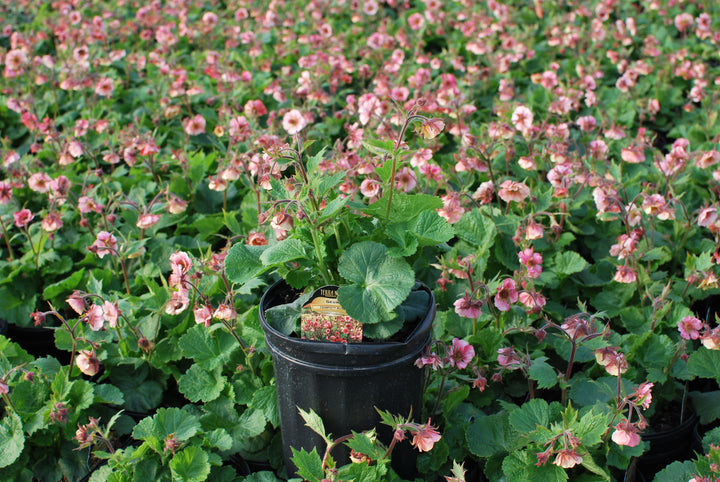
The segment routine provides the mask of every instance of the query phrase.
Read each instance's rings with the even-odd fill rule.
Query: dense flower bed
[[[417,467],[431,479],[465,480],[465,468],[495,480],[565,480],[584,474],[591,480],[618,478],[649,446],[639,435],[659,428],[653,417],[679,399],[682,419],[691,404],[705,426],[720,418],[720,334],[712,295],[718,294],[720,163],[718,110],[720,9],[714,0],[471,1],[331,0],[310,1],[40,1],[14,0],[0,4],[0,160],[0,314],[15,335],[0,338],[0,479],[79,480],[95,469],[91,480],[236,480],[271,480],[284,472],[272,365],[258,321],[258,298],[276,277],[261,270],[225,273],[225,259],[234,244],[262,249],[311,235],[303,223],[320,219],[324,236],[311,252],[281,263],[278,273],[296,284],[315,282],[306,263],[335,257],[358,233],[372,233],[378,225],[342,214],[372,209],[394,190],[400,203],[414,194],[452,226],[420,225],[415,217],[381,232],[382,257],[408,257],[416,278],[433,289],[438,306],[432,349],[417,361],[430,372],[421,423],[387,418],[422,451]],[[28,354],[16,344],[18,327],[51,327],[55,346],[69,358]],[[299,201],[292,178],[304,171],[283,160],[290,151],[311,170],[319,197],[312,212]],[[378,449],[357,462],[379,468],[387,453]],[[325,282],[338,276],[319,266]],[[720,443],[715,430],[705,440]]]

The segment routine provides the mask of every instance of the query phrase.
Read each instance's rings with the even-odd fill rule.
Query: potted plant
[[[413,364],[428,344],[436,307],[431,290],[417,283],[438,252],[438,246],[454,237],[452,227],[437,213],[443,202],[429,194],[402,194],[401,164],[410,156],[403,140],[409,126],[419,124],[418,132],[429,140],[440,134],[444,122],[419,115],[420,103],[403,112],[399,132],[387,140],[365,141],[369,154],[361,189],[371,202],[337,190],[351,173],[341,171],[328,173],[323,165],[327,163],[325,148],[308,158],[299,136],[297,150],[283,145],[270,152],[269,174],[262,184],[270,199],[261,206],[259,220],[269,221],[277,237],[272,243],[255,243],[255,237],[231,247],[224,262],[227,279],[240,285],[256,283],[256,278],[269,272],[283,277],[266,291],[259,305],[259,316],[268,347],[273,355],[286,460],[290,461],[291,448],[311,450],[323,440],[304,424],[298,409],[314,410],[324,421],[329,432],[335,434],[372,428],[380,420],[375,408],[406,416],[413,410],[417,417],[422,404],[423,372]],[[408,476],[414,472],[414,459],[400,447],[395,458],[396,468]],[[387,442],[393,433],[382,429],[378,435]]]

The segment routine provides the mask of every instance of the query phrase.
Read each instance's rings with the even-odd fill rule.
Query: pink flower
[[[93,199],[87,196],[81,196],[78,200],[78,208],[81,213],[86,214],[92,212],[100,213],[104,205],[96,203]]]
[[[105,97],[111,97],[113,93],[114,89],[114,84],[112,79],[104,77],[99,79],[95,87],[95,92],[98,96]]]
[[[12,198],[12,185],[5,181],[0,181],[0,204],[8,204]]]
[[[530,278],[538,278],[542,272],[542,267],[543,259],[541,254],[534,252],[534,248],[530,247],[525,249],[517,254],[521,263],[527,270],[527,276]]]
[[[367,178],[362,181],[360,188],[360,192],[365,196],[369,198],[377,197],[380,191],[381,183],[374,179]]]
[[[496,350],[498,354],[497,358],[498,364],[503,367],[513,370],[519,368],[521,363],[520,357],[512,347],[507,347]]]
[[[650,406],[652,402],[652,396],[651,389],[653,388],[654,384],[650,382],[644,382],[636,388],[633,395],[634,399],[634,403],[638,404],[642,406],[644,410],[647,410]]]
[[[196,306],[193,311],[196,324],[203,324],[207,327],[209,327],[213,316],[212,308],[206,304],[201,306]]]
[[[294,109],[289,111],[283,116],[282,123],[283,129],[290,135],[294,135],[298,133],[307,125],[307,121],[300,111]]]
[[[423,138],[428,139],[432,139],[436,137],[441,133],[445,126],[445,124],[442,120],[435,118],[431,118],[433,119],[428,119],[422,122],[420,132]]]
[[[89,350],[81,350],[77,356],[75,361],[77,366],[83,374],[90,376],[94,376],[98,373],[100,366],[99,362],[94,352]]]
[[[94,243],[89,247],[87,249],[96,254],[102,259],[105,255],[110,254],[112,255],[117,254],[117,241],[114,235],[106,231],[100,231],[97,235]]]
[[[618,282],[627,284],[635,282],[637,278],[637,274],[633,268],[624,264],[623,266],[618,266],[616,273],[613,279]]]
[[[118,307],[117,303],[112,303],[109,301],[105,300],[102,306],[103,318],[108,324],[112,328],[116,327],[117,321],[120,313]]]
[[[85,300],[84,296],[81,295],[79,291],[75,290],[66,300],[69,306],[79,315],[83,315],[86,309],[87,309]]]
[[[435,353],[431,353],[417,359],[415,362],[415,366],[419,368],[426,366],[431,366],[432,369],[435,370],[444,366],[442,359]]]
[[[226,304],[220,304],[213,314],[214,317],[220,319],[220,320],[231,321],[235,320],[237,318],[237,314],[235,310],[230,306]]]
[[[15,225],[20,228],[25,226],[34,218],[34,214],[30,210],[26,209],[19,210],[21,211],[13,213]]]
[[[460,316],[467,318],[473,319],[477,318],[480,314],[483,303],[481,300],[474,299],[466,292],[464,296],[454,302],[455,312]]]
[[[186,290],[180,290],[172,292],[171,298],[168,302],[165,308],[165,312],[170,315],[175,315],[184,312],[187,308],[189,304],[189,300],[188,295]]]
[[[487,385],[487,379],[483,376],[479,375],[473,382],[471,387],[479,389],[482,393],[485,389]]]
[[[158,223],[160,219],[160,215],[147,213],[139,214],[136,224],[137,228],[146,229]]]
[[[417,448],[421,452],[431,451],[435,443],[441,439],[441,436],[437,429],[430,425],[430,420],[428,420],[427,424],[420,426],[418,430],[414,434],[412,442],[412,445]]]
[[[442,208],[437,209],[438,214],[444,218],[448,223],[453,224],[459,222],[465,212],[465,208],[461,205],[458,193],[453,192],[447,195],[442,196],[443,204]]]
[[[206,121],[202,115],[198,114],[191,119],[185,119],[184,124],[184,128],[185,132],[189,135],[199,135],[205,133]]]
[[[553,463],[558,466],[564,468],[571,468],[578,464],[582,464],[583,458],[574,450],[566,449],[559,451]]]
[[[265,234],[262,232],[258,232],[254,230],[251,230],[248,235],[248,238],[246,242],[247,245],[258,246],[263,246],[268,244]]]
[[[456,338],[454,338],[448,354],[451,366],[455,366],[459,369],[464,369],[473,358],[476,355],[473,347],[469,342]]]
[[[700,339],[702,343],[707,349],[712,350],[720,350],[720,327],[717,327],[712,330],[707,329],[703,334]]]
[[[501,184],[498,196],[504,201],[509,203],[510,201],[520,202],[530,196],[530,189],[523,183],[510,180],[506,180]]]
[[[533,114],[530,109],[523,105],[519,105],[514,111],[512,115],[511,121],[514,127],[519,131],[525,133],[529,131],[532,126],[533,120]]]
[[[28,187],[32,190],[36,192],[43,193],[47,193],[50,189],[50,185],[49,185],[52,180],[47,174],[43,172],[39,172],[34,174],[29,177],[28,182]]]
[[[627,419],[624,419],[617,424],[611,438],[616,444],[632,447],[637,446],[641,440],[640,436],[637,431],[637,427],[633,424],[628,423]]]
[[[63,226],[63,222],[61,218],[59,213],[55,212],[50,212],[41,222],[41,226],[43,230],[49,233],[55,232]]]
[[[692,316],[686,316],[677,323],[678,329],[682,338],[689,340],[694,340],[699,338],[700,336],[699,330],[701,330],[703,326],[702,321]]]
[[[506,278],[498,289],[498,291],[494,298],[494,303],[497,309],[501,311],[510,311],[510,303],[515,303],[518,299],[518,294],[514,280],[511,278]]]
[[[102,307],[98,305],[92,304],[88,310],[85,314],[85,320],[92,331],[98,331],[102,329],[104,324],[104,316]]]

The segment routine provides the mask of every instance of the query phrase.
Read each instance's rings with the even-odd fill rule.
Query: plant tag
[[[347,315],[337,300],[337,286],[325,286],[315,291],[309,301],[303,306],[301,314],[301,339],[318,340],[346,343],[358,343],[362,341],[362,324]]]

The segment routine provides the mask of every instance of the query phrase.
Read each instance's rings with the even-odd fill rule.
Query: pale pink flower
[[[59,229],[63,226],[63,222],[59,213],[55,212],[50,212],[41,222],[41,226],[43,230],[49,233],[53,233]]]
[[[559,451],[553,463],[558,466],[564,468],[571,468],[578,464],[581,464],[584,458],[578,454],[574,449],[564,449]]]
[[[200,306],[196,306],[193,311],[196,324],[204,324],[205,327],[209,327],[213,316],[212,308],[209,305],[205,304]]]
[[[453,338],[452,346],[448,352],[449,362],[451,366],[455,366],[459,369],[463,369],[467,367],[470,361],[474,358],[475,354],[474,347],[468,342],[457,338]]]
[[[638,386],[635,390],[633,395],[634,399],[634,403],[638,404],[643,407],[644,410],[647,410],[650,406],[652,402],[652,396],[651,389],[653,388],[654,384],[650,382],[644,382]]]
[[[684,12],[675,16],[674,20],[674,24],[678,31],[684,32],[690,28],[694,25],[694,18],[690,13]]]
[[[716,206],[708,206],[710,207],[703,208],[698,216],[697,222],[699,226],[708,227],[715,225],[719,218]]]
[[[43,193],[47,193],[50,189],[50,184],[52,180],[45,172],[39,172],[32,175],[28,178],[28,187],[32,190],[36,192]]]
[[[617,444],[631,447],[635,447],[640,443],[641,439],[640,435],[638,434],[637,427],[633,424],[628,423],[627,419],[624,419],[617,424],[611,438]]]
[[[14,221],[15,225],[19,228],[26,226],[34,218],[34,214],[28,209],[24,208],[19,211],[13,213]]]
[[[523,183],[510,180],[506,180],[501,184],[498,196],[504,201],[509,203],[510,201],[520,202],[530,196],[530,188]]]
[[[505,347],[497,350],[498,355],[497,360],[499,365],[507,369],[514,370],[520,368],[521,363],[521,359],[515,350],[511,347]]]
[[[703,334],[700,339],[702,343],[707,349],[712,350],[720,350],[720,327],[717,327],[711,330],[707,329]]]
[[[114,89],[114,84],[111,78],[104,77],[99,79],[95,87],[95,92],[98,96],[105,97],[111,97],[113,93]]]
[[[235,320],[237,318],[237,314],[235,310],[230,306],[224,303],[220,304],[213,314],[213,317],[220,319],[220,320],[231,321]]]
[[[482,204],[488,204],[492,201],[492,197],[494,193],[494,184],[490,181],[484,181],[472,195],[473,199],[480,202]]]
[[[373,198],[377,197],[380,191],[381,183],[375,179],[367,178],[362,181],[360,187],[360,191],[364,196],[369,198]]]
[[[623,148],[621,151],[621,156],[622,160],[626,162],[635,164],[642,163],[645,159],[645,155],[642,146],[632,146],[627,148]]]
[[[287,112],[283,117],[282,122],[282,126],[289,135],[294,135],[300,132],[307,125],[307,121],[301,112],[295,109],[294,109]]]
[[[5,56],[5,68],[10,71],[15,72],[21,71],[23,67],[27,64],[28,60],[27,55],[23,50],[19,49],[13,49],[9,50]]]
[[[103,318],[108,324],[112,328],[116,327],[118,318],[120,313],[118,307],[117,303],[112,303],[109,301],[105,300],[102,306]]]
[[[160,215],[147,213],[139,214],[136,224],[137,228],[145,229],[149,228],[158,223],[160,219]]]
[[[526,308],[529,313],[540,313],[545,305],[547,301],[545,297],[541,293],[534,291],[521,291],[518,295],[519,302],[523,304]]]
[[[94,331],[98,331],[102,329],[104,324],[103,308],[93,303],[85,314],[85,320],[90,328],[90,329]]]
[[[420,427],[414,434],[412,445],[417,448],[420,452],[424,452],[432,450],[434,444],[440,440],[441,436],[435,427],[430,425],[430,419],[426,424]]]
[[[100,364],[94,352],[89,350],[80,350],[77,356],[75,361],[76,365],[84,375],[93,376],[97,374],[100,368]]]
[[[533,114],[530,109],[523,105],[519,105],[514,111],[511,118],[511,121],[516,130],[520,131],[524,133],[528,132],[532,126],[533,122]]]
[[[404,165],[396,175],[395,180],[395,185],[397,189],[401,189],[405,192],[409,192],[413,190],[417,185],[417,177],[414,171],[410,169]]]
[[[518,294],[514,280],[511,278],[506,278],[498,288],[498,291],[494,298],[494,304],[499,311],[510,311],[510,304],[515,303],[518,299]]]
[[[697,340],[700,336],[699,330],[703,329],[703,325],[702,321],[695,317],[691,316],[685,316],[677,323],[678,329],[682,338],[689,340]]]
[[[443,201],[443,207],[438,209],[437,210],[438,214],[451,224],[457,223],[462,217],[465,212],[465,208],[461,205],[458,193],[453,192],[441,197]]]
[[[455,312],[460,316],[467,318],[473,319],[477,318],[480,314],[483,303],[481,300],[474,299],[466,292],[464,296],[454,302]]]
[[[172,292],[171,298],[166,305],[165,312],[169,315],[175,315],[181,313],[186,310],[189,304],[189,298],[186,290],[180,290]]]
[[[188,202],[182,199],[175,195],[170,195],[167,204],[167,209],[170,214],[180,214],[184,212],[187,208]]]
[[[106,255],[110,254],[111,255],[117,254],[117,246],[118,248],[117,240],[114,235],[106,231],[99,231],[94,242],[88,249],[98,255],[102,259]]]
[[[79,291],[75,290],[66,300],[67,304],[78,314],[82,316],[87,308],[85,300],[85,297],[81,295]]]
[[[184,124],[184,129],[187,135],[199,135],[205,133],[206,121],[202,115],[196,114],[193,118],[189,119],[185,119]]]
[[[538,278],[542,272],[542,267],[543,259],[541,253],[536,253],[532,247],[529,247],[518,253],[519,260],[523,266],[527,269],[527,276],[530,278]]]
[[[409,16],[407,20],[409,27],[413,30],[419,30],[425,25],[425,20],[422,14],[415,12]]]
[[[78,200],[78,208],[81,213],[86,214],[92,212],[100,213],[104,205],[98,203],[90,197],[86,196],[81,196]]]
[[[627,284],[636,282],[637,276],[637,272],[631,267],[627,265],[619,266],[618,265],[616,273],[613,279],[618,282]]]
[[[420,130],[421,136],[426,139],[432,139],[439,135],[445,127],[445,123],[441,120],[436,118],[431,118],[433,119],[428,119],[422,122]]]

